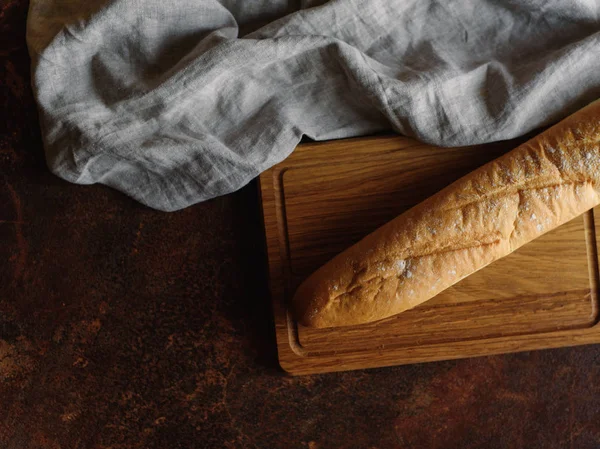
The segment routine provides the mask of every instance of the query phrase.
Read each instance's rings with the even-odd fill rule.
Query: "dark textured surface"
[[[299,378],[286,377],[277,367],[265,276],[265,260],[255,187],[172,214],[154,212],[105,187],[69,185],[49,173],[44,164],[35,108],[29,86],[29,62],[24,41],[26,1],[6,0],[0,6],[0,79],[1,95],[0,146],[0,449],[48,448],[324,448],[600,448],[600,347],[593,346]]]

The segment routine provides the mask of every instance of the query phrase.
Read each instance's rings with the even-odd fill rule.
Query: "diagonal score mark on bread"
[[[421,304],[465,277],[512,252],[526,243],[572,219],[600,203],[597,188],[600,184],[600,102],[597,101],[501,157],[470,173],[380,228],[334,258],[310,276],[298,289],[292,301],[292,308],[298,321],[306,326],[323,327],[351,325],[380,320]]]

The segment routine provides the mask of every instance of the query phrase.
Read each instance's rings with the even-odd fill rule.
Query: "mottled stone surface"
[[[1,96],[0,145],[0,449],[179,448],[559,448],[595,449],[600,448],[600,346],[593,346],[299,378],[286,377],[277,367],[265,274],[265,257],[255,187],[172,214],[152,211],[105,187],[71,185],[51,175],[45,167],[36,113],[29,84],[29,64],[24,38],[27,1],[5,0],[0,6],[0,79]]]

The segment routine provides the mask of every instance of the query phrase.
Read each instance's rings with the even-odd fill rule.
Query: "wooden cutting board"
[[[298,325],[288,313],[286,303],[302,280],[326,261],[373,230],[465,174],[517,145],[515,142],[466,148],[436,148],[404,137],[384,136],[300,145],[289,158],[261,175],[260,183],[279,360],[283,369],[294,375],[376,367],[600,342],[600,328],[598,324],[598,258],[594,217],[597,211],[590,211],[465,279],[417,308],[376,323],[342,328],[314,329]]]

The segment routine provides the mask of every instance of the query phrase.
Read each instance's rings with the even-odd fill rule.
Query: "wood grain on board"
[[[460,148],[438,148],[398,136],[379,136],[300,145],[289,158],[261,175],[260,184],[270,272],[270,280],[280,365],[292,375],[375,367],[600,342],[600,328],[598,324],[598,265],[594,211],[590,211],[521,248],[512,254],[488,266],[414,309],[375,323],[341,328],[315,329],[300,326],[289,316],[286,303],[302,280],[326,261],[383,224],[465,174],[516,146],[519,142]]]

